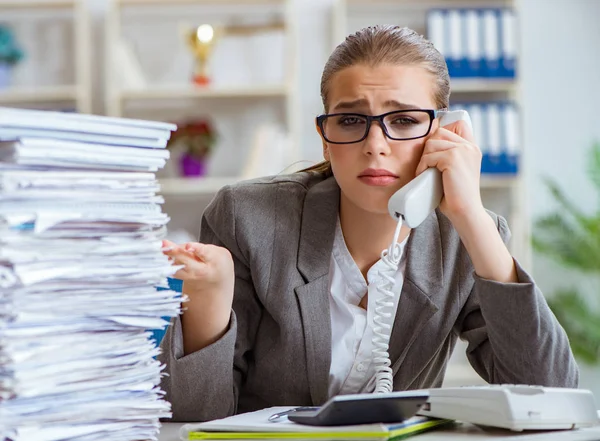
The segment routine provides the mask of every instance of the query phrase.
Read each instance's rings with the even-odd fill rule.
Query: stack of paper
[[[157,290],[176,269],[161,252],[161,242],[169,219],[161,209],[154,172],[164,165],[169,153],[164,148],[174,126],[163,123],[59,113],[0,108],[0,440],[52,441],[57,440],[154,440],[157,436],[160,417],[170,417],[170,407],[159,388],[162,367],[155,358],[158,350],[150,339],[151,331],[168,325],[163,318],[179,314],[181,298],[171,290]]]

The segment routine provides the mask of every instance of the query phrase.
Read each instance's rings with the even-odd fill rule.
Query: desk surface
[[[451,440],[482,441],[487,440],[536,441],[596,441],[600,440],[600,426],[589,429],[562,431],[540,432],[513,432],[505,430],[493,429],[489,429],[485,430],[470,424],[457,424],[453,428],[437,429],[408,438],[407,440],[424,441],[440,441]],[[182,424],[176,423],[164,423],[158,439],[160,441],[180,441],[178,433]]]

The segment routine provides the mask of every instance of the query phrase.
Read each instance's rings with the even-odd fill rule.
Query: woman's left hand
[[[471,129],[465,121],[457,121],[444,127],[440,127],[430,135],[425,144],[422,156],[416,170],[416,176],[430,167],[435,167],[442,172],[444,195],[440,205],[440,210],[454,223],[470,216],[478,216],[484,211],[480,191],[480,173],[482,154],[474,139]]]

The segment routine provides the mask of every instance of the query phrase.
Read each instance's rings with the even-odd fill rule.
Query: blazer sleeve
[[[204,212],[201,224],[200,242],[226,247],[233,256],[235,271],[234,302],[228,330],[223,337],[214,343],[196,352],[184,356],[181,321],[179,317],[174,318],[161,344],[161,353],[158,358],[166,367],[160,386],[166,393],[166,399],[171,403],[173,415],[171,421],[206,421],[236,414],[239,392],[247,372],[255,335],[262,311],[262,307],[256,296],[249,269],[242,253],[237,244],[235,204],[231,188],[225,187],[216,196]]]
[[[469,362],[481,377],[489,383],[527,384],[560,387],[577,387],[579,372],[566,334],[550,309],[542,293],[530,276],[515,259],[518,283],[502,283],[478,277],[471,268],[474,283],[468,299],[459,315],[455,328],[459,334],[460,338],[468,342],[467,355]],[[504,218],[497,216],[498,229],[505,243],[510,239],[510,231]]]

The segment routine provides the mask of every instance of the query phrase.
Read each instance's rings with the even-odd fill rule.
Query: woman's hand
[[[425,144],[422,156],[416,170],[416,176],[430,167],[437,167],[442,173],[444,196],[440,205],[440,210],[455,224],[465,217],[480,216],[484,210],[480,193],[480,172],[482,155],[480,149],[475,143],[472,133],[467,123],[463,121],[457,121],[444,127],[440,127],[430,135]]]
[[[460,120],[446,126],[438,128],[425,142],[424,150],[416,171],[417,175],[429,167],[437,167],[442,173],[444,195],[439,208],[449,219],[456,229],[472,261],[476,274],[483,278],[503,282],[517,282],[518,280],[514,262],[499,233],[496,225],[483,207],[480,191],[480,174],[482,154],[467,123]]]
[[[214,292],[226,290],[233,292],[233,284],[235,276],[232,257],[229,251],[225,248],[209,244],[193,243],[187,243],[181,246],[167,240],[163,240],[163,253],[173,260],[174,265],[185,265],[182,269],[178,270],[173,277],[183,280],[186,290],[186,294],[193,295],[209,295]]]
[[[184,345],[184,353],[188,354],[199,350],[217,341],[227,330],[232,308],[235,276],[233,260],[229,251],[225,248],[209,244],[189,243],[179,246],[172,242],[165,240],[163,244],[163,253],[168,256],[175,265],[181,265],[185,267],[175,272],[174,277],[183,280],[183,293],[187,295],[189,299],[182,317],[182,325]]]

